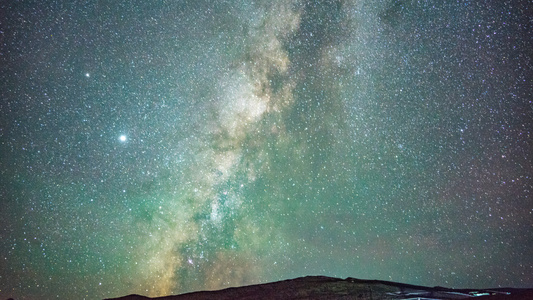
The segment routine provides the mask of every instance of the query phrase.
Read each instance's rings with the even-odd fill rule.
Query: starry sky
[[[9,0],[0,2],[0,298],[98,299],[134,293],[153,296],[258,283],[311,275],[389,280],[430,286],[465,287],[533,287],[533,115],[531,7],[529,1],[396,1],[388,0],[332,1],[265,0],[192,1],[21,1]]]

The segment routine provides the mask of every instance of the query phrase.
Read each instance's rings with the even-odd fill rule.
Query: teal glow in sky
[[[430,286],[465,287],[533,287],[532,115],[530,10],[527,1],[481,1],[276,1],[158,1],[98,2],[30,1],[1,3],[0,96],[1,207],[0,212],[0,299],[98,299],[135,293],[155,296],[273,281],[309,275],[389,280]]]

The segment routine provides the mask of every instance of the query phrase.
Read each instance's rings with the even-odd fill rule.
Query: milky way
[[[0,120],[1,181],[0,298],[31,299],[36,297],[70,299],[98,299],[134,293],[155,296],[266,282],[309,275],[378,279],[433,286],[466,287],[533,287],[532,117],[531,50],[527,1],[481,3],[429,1],[137,1],[112,4],[36,2],[2,4],[0,63],[1,87]]]

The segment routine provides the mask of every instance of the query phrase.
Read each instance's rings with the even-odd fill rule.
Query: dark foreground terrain
[[[517,299],[521,300],[533,299],[533,289],[498,288],[481,290],[477,289],[453,289],[441,287],[428,287],[376,280],[363,280],[352,278],[343,279],[320,276],[311,276],[270,283],[231,288],[215,291],[203,291],[171,296],[152,298],[136,295],[130,295],[113,299],[130,300],[157,299],[163,300],[193,300],[216,299],[359,299],[363,300],[370,299],[374,300],[387,299],[468,299],[484,300]]]

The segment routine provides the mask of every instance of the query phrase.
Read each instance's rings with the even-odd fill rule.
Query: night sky
[[[393,1],[387,0],[331,1],[270,0],[266,1],[23,1],[0,1],[0,299],[97,299],[134,293],[153,296],[258,283],[311,275],[389,280],[430,286],[465,287],[533,287],[533,117],[532,14],[530,1]]]

